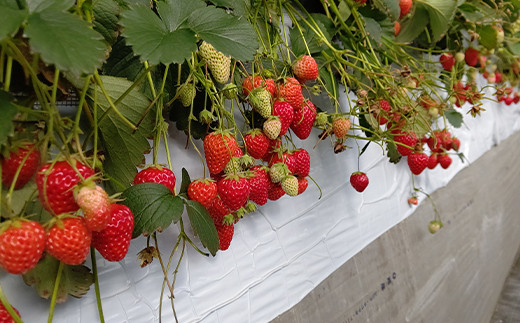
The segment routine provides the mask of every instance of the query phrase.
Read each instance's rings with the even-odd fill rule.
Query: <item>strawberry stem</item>
[[[54,285],[49,312],[48,321],[48,323],[52,322],[55,309],[56,301],[60,283],[64,265],[65,264],[61,261],[60,261],[57,274]]]
[[[91,254],[92,270],[94,278],[94,283],[96,299],[98,310],[99,315],[100,323],[104,323],[105,322],[104,317],[102,306],[102,302],[101,301],[99,284],[97,268],[97,263],[96,259],[95,250],[92,246],[91,248],[90,253]]]

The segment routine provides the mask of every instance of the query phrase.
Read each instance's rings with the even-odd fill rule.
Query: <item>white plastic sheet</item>
[[[359,161],[359,168],[368,174],[370,183],[364,193],[357,193],[348,182],[349,175],[358,168],[356,141],[348,140],[347,145],[353,149],[337,155],[332,153],[332,148],[325,142],[313,150],[314,141],[301,143],[311,154],[311,175],[320,185],[323,195],[320,200],[318,187],[311,183],[305,194],[292,198],[286,196],[262,207],[256,213],[247,216],[236,225],[234,238],[230,248],[214,257],[205,258],[189,247],[180,266],[175,287],[175,309],[180,322],[266,322],[292,307],[337,268],[379,236],[411,214],[414,210],[406,203],[411,191],[411,176],[405,159],[397,165],[390,164],[379,146],[372,144]],[[103,308],[106,322],[159,322],[159,302],[163,273],[157,260],[147,267],[141,269],[135,256],[146,244],[144,237],[132,241],[128,256],[121,263],[108,263],[98,256],[98,266]],[[463,127],[451,131],[462,141],[461,150],[471,163],[494,145],[520,129],[520,106],[507,106],[486,100],[485,111],[478,119],[465,114]],[[50,301],[40,299],[31,288],[25,285],[20,277],[0,273],[0,283],[13,305],[18,308],[25,322],[46,322]],[[70,299],[64,304],[57,305],[53,322],[94,322],[99,320],[93,287],[83,299]],[[202,165],[193,149],[184,151],[185,136],[177,132],[172,124],[170,148],[175,174],[180,177],[182,167],[186,168],[194,179],[202,174]],[[455,157],[449,169],[427,170],[415,179],[415,184],[429,193],[447,184],[454,175],[468,165]],[[178,234],[177,226],[172,226],[159,235],[159,243],[164,256],[169,254]],[[167,289],[162,304],[162,319],[166,322],[174,321]],[[177,260],[180,252],[176,252],[173,262]],[[461,111],[466,112],[470,106],[464,106]]]

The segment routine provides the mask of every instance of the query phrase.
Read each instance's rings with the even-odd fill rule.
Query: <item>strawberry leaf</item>
[[[392,142],[387,142],[387,157],[389,157],[389,161],[392,163],[397,164],[400,160],[402,156],[401,155],[398,151],[395,144]]]
[[[57,295],[57,302],[64,302],[67,298],[67,294],[79,299],[88,292],[94,280],[93,274],[91,273],[89,268],[82,265],[64,265]],[[47,299],[51,296],[53,291],[57,273],[58,273],[59,261],[47,254],[45,258],[39,262],[35,268],[23,275],[23,279],[26,284],[34,287],[39,296]]]
[[[182,168],[182,180],[179,194],[186,194],[188,189],[188,187],[191,182],[190,176],[185,168]]]
[[[52,10],[56,11],[63,12],[67,10],[73,6],[75,2],[74,0],[49,1],[45,0],[27,0],[27,5],[31,13],[36,12],[41,12],[45,10]]]
[[[93,12],[95,18],[93,22],[93,29],[100,33],[104,38],[106,42],[112,45],[116,42],[119,31],[119,26],[118,25],[119,21],[118,17],[119,13],[119,7],[115,1],[109,0],[100,0],[94,3]]]
[[[204,40],[214,46],[217,50],[238,60],[252,60],[258,46],[257,38],[250,35],[257,35],[251,24],[245,19],[240,19],[233,15],[229,14],[224,10],[211,6],[195,10],[189,17],[186,25]]]
[[[12,121],[17,112],[17,108],[11,103],[10,96],[7,92],[0,90],[0,114],[3,118],[0,118],[0,145],[3,145],[6,141],[7,137],[13,134],[14,128]]]
[[[0,25],[0,40],[4,39],[7,36],[14,34],[19,28],[27,16],[28,13],[26,9],[19,9],[17,5],[15,0],[8,0],[6,1],[0,1],[0,12],[2,12],[2,22]]]
[[[143,162],[145,152],[151,148],[147,138],[153,129],[152,121],[155,113],[150,112],[145,116],[146,110],[151,102],[135,88],[117,105],[118,110],[135,125],[143,119],[137,131],[133,131],[110,107],[100,89],[96,86],[97,94],[99,128],[101,135],[101,142],[104,148],[105,160],[103,165],[105,173],[110,180],[106,188],[114,192],[123,190],[130,186],[137,172],[136,165]],[[101,79],[110,99],[115,102],[133,83],[121,78],[103,76]],[[88,96],[93,100],[94,94],[92,89]],[[106,114],[103,118],[104,111]]]
[[[168,188],[162,184],[152,183],[143,183],[131,187],[124,191],[121,196],[124,200],[122,203],[130,208],[134,216],[134,230],[131,238],[135,238],[142,234],[149,234],[158,230],[161,231],[169,226],[173,222],[177,222],[180,218],[184,209],[183,201],[179,196],[174,196]]]
[[[429,15],[429,19],[432,32],[432,41],[436,42],[440,40],[451,25],[453,19],[456,11],[457,5],[457,1],[433,0],[416,0],[416,9],[420,7],[424,8],[428,11]]]
[[[424,7],[418,6],[414,11],[413,16],[409,18],[405,18],[401,23],[401,29],[396,39],[399,43],[409,43],[415,39],[423,32],[429,21],[428,11]]]
[[[71,72],[75,74],[88,73],[92,73],[95,69],[100,67],[105,57],[106,47],[100,34],[90,28],[87,22],[81,20],[78,16],[68,13],[53,10],[49,9],[33,13],[29,16],[25,34],[29,38],[29,42],[32,51],[40,54],[43,61],[48,64],[55,64],[60,70]]]
[[[291,48],[295,55],[298,56],[308,54],[307,47],[311,55],[312,54],[317,53],[323,50],[327,49],[327,45],[323,43],[312,29],[304,27],[304,23],[300,23],[301,27],[301,31],[296,27],[294,27],[290,30]],[[319,28],[323,31],[327,31],[323,23],[319,21],[315,22]],[[324,35],[329,39],[329,35]]]
[[[450,123],[452,125],[456,128],[460,128],[462,124],[463,120],[463,118],[462,114],[457,111],[453,109],[449,109],[449,110],[444,111],[444,114]]]
[[[190,200],[185,200],[186,208],[191,225],[194,231],[199,237],[202,243],[210,252],[214,256],[219,249],[220,245],[218,234],[214,223],[207,210],[199,202]]]
[[[374,6],[382,12],[387,13],[388,13],[388,15],[391,19],[393,21],[397,20],[399,18],[400,12],[399,2],[394,0],[374,0]]]

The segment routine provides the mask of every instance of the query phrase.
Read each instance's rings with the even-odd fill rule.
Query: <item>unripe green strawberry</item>
[[[304,82],[309,80],[313,80],[317,78],[319,74],[318,66],[314,58],[308,55],[304,55],[299,59],[297,60],[293,66],[293,72],[296,77],[304,83]]]
[[[86,225],[92,231],[102,231],[110,221],[111,217],[111,203],[108,195],[103,188],[92,183],[80,188],[76,195],[76,202],[80,207],[83,213]]]
[[[268,138],[273,140],[277,138],[280,134],[282,125],[280,119],[277,117],[271,117],[266,121],[265,121],[263,125],[263,129],[264,133]]]
[[[92,232],[92,245],[107,261],[121,261],[127,254],[131,239],[134,226],[134,217],[131,211],[127,206],[119,204],[112,204],[110,207],[110,221],[102,231],[98,232]]]
[[[327,113],[323,112],[319,112],[321,113],[318,113],[315,119],[314,124],[315,125],[319,127],[323,126],[327,124],[328,118]]]
[[[227,99],[232,100],[236,98],[238,93],[238,88],[235,84],[231,83],[227,84],[226,84],[222,90],[222,91],[224,95]]]
[[[196,90],[195,85],[191,82],[181,85],[178,89],[178,95],[182,105],[185,107],[190,107],[196,95]]]
[[[428,226],[428,229],[431,234],[435,234],[437,232],[443,227],[443,223],[441,221],[435,220],[433,221],[431,221]]]
[[[238,157],[233,156],[227,164],[224,170],[225,174],[234,174],[242,171],[241,163],[240,162],[240,158]]]
[[[213,77],[218,83],[225,84],[229,79],[230,75],[231,61],[231,57],[227,56],[222,53],[218,51],[210,44],[204,41],[203,41],[199,48],[199,52],[201,56],[207,63]]]
[[[282,181],[282,179],[290,173],[288,168],[286,164],[279,162],[272,165],[269,170],[269,174],[270,178],[273,183],[278,183]]]
[[[34,221],[22,220],[14,220],[12,223],[6,222],[4,227],[0,228],[0,266],[9,273],[14,274],[23,274],[35,267],[42,255],[45,245],[45,232],[42,226],[38,223]]]
[[[272,109],[271,100],[271,95],[269,91],[262,87],[259,87],[251,92],[248,97],[250,103],[254,110],[260,114],[264,118],[268,118],[271,114]]]
[[[68,265],[79,265],[85,260],[89,251],[92,237],[92,233],[87,227],[83,219],[84,218],[64,218],[66,219],[56,221],[56,222],[47,233],[46,242],[46,248],[47,252],[57,259]]]
[[[298,184],[298,180],[295,176],[291,175],[288,175],[283,178],[281,182],[281,186],[285,193],[290,196],[294,196],[298,195],[298,190],[299,186]]]
[[[344,117],[338,117],[333,121],[332,125],[332,129],[337,139],[344,139],[349,130],[351,126],[350,120],[348,118]]]

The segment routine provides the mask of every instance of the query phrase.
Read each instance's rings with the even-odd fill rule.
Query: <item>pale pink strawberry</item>
[[[80,188],[75,196],[76,202],[80,207],[83,213],[86,226],[92,231],[102,231],[110,221],[111,217],[111,213],[110,211],[111,205],[110,198],[103,188],[92,183],[90,183]]]

